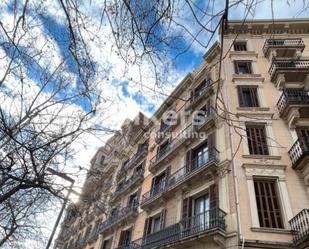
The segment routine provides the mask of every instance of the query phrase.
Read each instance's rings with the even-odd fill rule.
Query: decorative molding
[[[234,82],[236,84],[243,84],[245,82],[252,83],[250,82],[259,83],[263,83],[265,78],[260,75],[262,74],[242,74],[244,75],[237,74],[233,74],[232,77],[232,82]]]
[[[219,165],[217,169],[218,176],[221,178],[223,178],[227,175],[230,170],[230,163],[229,161],[225,163]]]
[[[270,228],[253,227],[252,227],[251,226],[251,231],[256,232],[276,233],[279,234],[277,233],[284,234],[290,234],[293,232],[290,230],[286,229]]]
[[[286,176],[285,175],[286,168],[287,166],[286,165],[274,164],[249,164],[243,164],[242,167],[244,168],[246,177],[248,179],[252,179],[254,175],[255,176],[263,176],[267,177],[271,176],[278,177],[280,181],[281,180],[285,180]]]
[[[301,19],[297,20],[289,19],[276,20],[275,24],[270,20],[259,20],[244,24],[242,21],[230,21],[224,35],[231,34],[247,34],[256,35],[271,34],[275,33],[276,35],[283,34],[309,34],[309,29],[308,20]]]
[[[231,51],[229,54],[229,58],[234,59],[238,59],[238,58],[242,59],[246,59],[246,58],[250,59],[254,58],[258,58],[258,53],[254,51]]]
[[[269,112],[263,111],[257,112],[237,112],[236,115],[239,119],[239,121],[245,122],[256,123],[272,123],[272,121],[274,114],[273,112]]]
[[[269,108],[256,108],[252,107],[254,108],[238,111],[236,112],[236,117],[240,118],[244,118],[248,121],[258,122],[259,120],[257,119],[259,119],[264,122],[268,122],[267,121],[272,119],[275,113],[273,112],[269,112]],[[252,119],[250,119],[250,116],[252,116]],[[238,110],[238,108],[236,109]]]
[[[257,163],[261,163],[270,164],[274,164],[274,162],[269,160],[280,160],[281,158],[281,156],[267,155],[242,155],[243,158],[252,159],[258,159],[252,162]]]

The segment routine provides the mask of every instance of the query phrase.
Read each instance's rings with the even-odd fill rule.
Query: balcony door
[[[309,127],[297,127],[296,129],[297,135],[299,139],[301,147],[304,149],[309,149]]]
[[[305,137],[309,138],[309,127],[297,127],[296,130],[298,137],[298,138],[302,138]]]
[[[152,195],[155,195],[159,193],[164,189],[166,181],[166,172],[164,171],[163,173],[155,177],[153,181],[152,191]]]
[[[120,236],[119,243],[118,247],[123,248],[130,248],[131,237],[132,233],[132,229],[130,227],[130,229],[122,231],[121,232]]]
[[[194,200],[194,221],[193,219],[195,230],[199,231],[200,230],[204,230],[208,228],[209,226],[209,212],[210,206],[209,195],[207,194],[204,195]]]
[[[193,168],[199,168],[203,166],[207,161],[208,163],[209,157],[209,153],[208,146],[207,142],[201,146],[193,151],[193,158],[195,159],[194,162]]]
[[[137,206],[138,202],[138,193],[136,192],[132,194],[131,194],[128,199],[128,205],[129,207],[133,207]]]

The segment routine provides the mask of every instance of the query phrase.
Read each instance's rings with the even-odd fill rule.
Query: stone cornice
[[[225,35],[230,34],[250,34],[254,35],[273,34],[277,35],[278,34],[309,34],[309,19],[277,19],[273,20],[270,19],[266,20],[258,20],[248,21],[243,24],[243,20],[232,20],[228,22],[228,28],[224,31]]]

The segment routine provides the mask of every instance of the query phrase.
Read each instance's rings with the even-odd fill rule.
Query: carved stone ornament
[[[268,165],[270,164],[265,165],[261,164],[257,165],[253,164],[243,164],[242,167],[244,168],[246,177],[247,178],[251,179],[254,176],[261,176],[270,177],[274,176],[279,178],[279,180],[285,180],[286,176],[285,175],[286,165]]]

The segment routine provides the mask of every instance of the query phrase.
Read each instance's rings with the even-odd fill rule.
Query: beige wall
[[[235,52],[232,50],[226,58],[223,64],[224,84],[224,89],[226,101],[230,107],[230,111],[235,115],[235,126],[241,126],[238,130],[243,136],[243,140],[240,141],[240,136],[233,131],[232,135],[233,139],[234,149],[241,143],[241,145],[235,156],[235,166],[237,173],[238,190],[240,202],[240,218],[243,235],[246,240],[257,240],[269,242],[286,242],[291,243],[292,237],[288,223],[288,221],[301,210],[309,206],[309,197],[300,174],[293,169],[291,163],[288,152],[294,141],[291,130],[285,121],[280,118],[276,105],[281,93],[270,80],[268,70],[271,64],[264,56],[262,49],[266,38],[271,37],[268,35],[253,35],[245,33],[238,35],[237,40],[247,41],[249,52]],[[284,229],[260,229],[256,207],[252,177],[255,176],[273,177],[278,178],[277,186],[279,191],[282,216],[284,223]],[[245,128],[245,122],[260,122],[267,123],[266,132],[269,137],[268,144],[273,146],[270,150],[270,156],[248,156],[248,149],[246,133],[240,129]],[[258,89],[259,101],[262,108],[239,108],[236,85],[248,85],[258,85]],[[233,60],[249,60],[253,61],[253,72],[255,75],[248,77],[238,77],[234,72]],[[307,47],[302,55],[308,55],[309,39],[308,35],[290,35],[284,34],[282,35],[276,35],[276,38],[289,38],[302,37]],[[235,36],[234,34],[226,35],[223,47],[225,52],[231,46]]]

